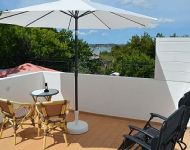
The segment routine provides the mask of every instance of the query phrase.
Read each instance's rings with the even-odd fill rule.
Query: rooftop
[[[190,80],[189,76],[190,56],[189,50],[190,44],[190,39],[176,38],[178,39],[168,39],[162,38],[157,40],[157,52],[155,70],[155,77],[154,79],[111,76],[101,75],[79,74],[79,111],[89,112],[91,113],[81,113],[79,117],[88,123],[89,127],[89,131],[87,133],[79,135],[68,135],[69,148],[65,146],[62,135],[58,132],[55,132],[52,137],[47,138],[47,148],[54,150],[63,148],[71,150],[89,149],[90,150],[108,150],[117,149],[123,139],[122,135],[128,133],[128,125],[131,124],[141,127],[146,123],[138,120],[148,120],[150,111],[167,117],[178,108],[179,99],[190,89]],[[48,87],[59,90],[59,94],[53,96],[51,100],[59,100],[66,99],[70,101],[71,108],[73,111],[75,107],[74,80],[74,74],[70,73],[45,71],[10,77],[2,78],[0,80],[0,97],[20,102],[25,102],[34,103],[30,93],[35,90],[44,88],[44,82],[48,83]],[[43,141],[42,137],[36,137],[37,134],[32,126],[24,126],[24,129],[19,129],[19,134],[17,139],[18,143],[15,147],[14,145],[13,138],[13,130],[10,128],[5,131],[3,137],[0,141],[0,146],[12,150],[20,150],[24,149],[31,150],[41,150]],[[190,142],[190,134],[187,130],[185,137],[185,141],[189,146]],[[68,119],[73,121],[73,114],[71,113]],[[114,117],[107,117],[109,116],[116,116]],[[0,119],[2,118],[0,114]]]

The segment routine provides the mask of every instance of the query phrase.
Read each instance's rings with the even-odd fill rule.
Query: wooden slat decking
[[[87,133],[80,135],[68,135],[68,141],[70,144],[68,147],[65,145],[62,134],[59,132],[54,132],[53,135],[48,137],[46,147],[47,145],[47,150],[59,150],[63,149],[68,150],[110,150],[117,149],[123,140],[122,135],[129,132],[128,127],[129,124],[135,125],[141,127],[144,125],[144,122],[124,119],[115,118],[109,117],[90,114],[85,113],[81,113],[80,116],[81,120],[84,120],[88,122],[89,126],[89,130]],[[42,150],[43,137],[37,137],[37,134],[35,128],[31,126],[25,124],[24,129],[19,129],[18,131],[19,133],[17,137],[17,144],[16,146],[14,145],[13,130],[12,128],[7,129],[4,131],[2,139],[0,139],[0,150],[5,150],[3,149],[10,150]],[[185,140],[189,145],[190,141],[190,135],[188,130],[185,137]],[[68,120],[72,120],[74,115],[70,115],[68,119]],[[180,149],[177,146],[176,149]]]

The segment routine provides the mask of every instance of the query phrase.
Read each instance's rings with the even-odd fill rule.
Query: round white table
[[[46,92],[44,90],[46,89],[41,89],[33,91],[32,90],[31,95],[32,97],[35,102],[37,102],[37,98],[39,97],[43,97],[48,101],[50,101],[52,96],[57,94],[60,92],[56,89],[47,89],[50,91]]]

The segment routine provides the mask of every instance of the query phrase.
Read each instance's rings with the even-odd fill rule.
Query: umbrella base
[[[68,132],[71,134],[80,134],[84,133],[88,131],[88,124],[85,122],[80,120],[76,120],[72,122],[68,122],[67,125]]]

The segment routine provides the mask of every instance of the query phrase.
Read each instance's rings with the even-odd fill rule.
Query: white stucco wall
[[[190,38],[157,38],[156,41],[156,56],[155,75],[155,79],[163,81],[166,81],[168,87],[176,108],[177,108],[178,103],[179,99],[183,96],[184,93],[190,90]]]
[[[13,100],[20,102],[33,102],[33,100],[30,94],[33,90],[40,89],[42,88],[44,81],[43,73],[30,73],[32,74],[24,75],[20,75],[13,77],[1,78],[0,81],[0,97],[3,98]]]
[[[48,88],[51,89],[51,88],[59,90],[59,93],[56,95],[52,96],[52,100],[63,100],[64,98],[61,87],[61,73],[53,72],[52,73],[48,72],[44,72],[43,74],[44,78],[44,82],[48,83]]]
[[[167,116],[175,110],[175,106],[171,97],[167,84],[164,82],[152,79],[132,78],[98,75],[79,74],[79,110],[101,114],[110,115],[128,118],[133,118],[137,119],[146,120],[149,116],[149,112],[154,112],[162,114]],[[62,80],[61,85],[64,94],[64,98],[71,100],[72,108],[74,108],[74,75],[72,74],[62,73],[61,76]]]

